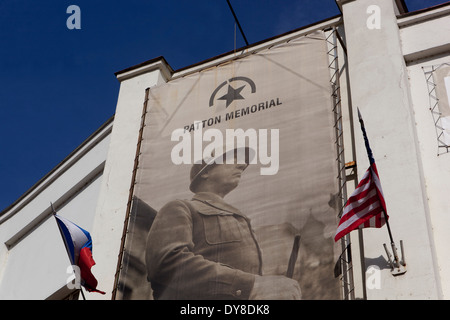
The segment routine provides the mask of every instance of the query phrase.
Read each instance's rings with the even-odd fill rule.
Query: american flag
[[[356,188],[348,200],[344,208],[335,236],[335,242],[353,230],[371,227],[379,228],[383,226],[388,218],[385,202],[375,162],[373,158],[372,154],[366,134],[363,120],[358,109],[358,114],[370,163],[370,166],[367,170]]]

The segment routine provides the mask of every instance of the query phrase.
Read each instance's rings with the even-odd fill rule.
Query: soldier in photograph
[[[148,235],[146,251],[147,278],[151,283],[154,299],[238,299],[242,300],[249,299],[261,300],[266,299],[301,299],[301,292],[298,282],[283,275],[264,275],[262,271],[262,253],[248,217],[238,209],[224,201],[224,197],[237,187],[244,171],[247,167],[253,154],[252,149],[246,148],[245,161],[238,161],[237,149],[232,150],[235,161],[231,164],[225,163],[219,164],[216,157],[210,161],[192,165],[190,173],[190,190],[195,194],[191,200],[174,200],[163,206],[157,214]]]

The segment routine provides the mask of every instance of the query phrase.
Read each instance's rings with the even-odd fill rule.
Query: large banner
[[[334,264],[339,253],[333,239],[337,223],[336,195],[338,191],[335,138],[326,42],[322,31],[235,59],[150,89],[143,133],[124,258],[119,278],[118,299],[340,299],[340,285],[333,272]]]

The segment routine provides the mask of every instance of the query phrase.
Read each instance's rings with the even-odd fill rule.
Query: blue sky
[[[42,0],[38,1],[0,0],[0,211],[9,206],[60,162],[114,114],[120,86],[113,73],[159,56],[164,56],[173,69],[179,69],[234,49],[234,38],[235,24],[226,0],[166,0],[162,1],[142,0],[113,1],[85,0]],[[250,44],[332,17],[340,13],[334,0],[230,0],[233,6]],[[70,15],[66,11],[70,5],[77,5],[81,11],[81,30],[69,30],[65,24]],[[405,0],[410,11],[446,2],[442,0]],[[238,32],[236,40],[238,48],[246,45]]]

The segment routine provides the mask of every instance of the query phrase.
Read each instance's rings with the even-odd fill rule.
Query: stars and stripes
[[[383,212],[386,212],[386,207],[384,198],[375,163],[373,163],[365,173],[357,187],[348,200],[345,206],[336,232],[335,241],[336,241],[351,231],[360,228],[365,228],[372,227],[379,228],[383,226],[386,221]]]
[[[357,187],[347,201],[342,214],[335,236],[335,242],[353,230],[372,227],[379,228],[383,226],[388,218],[384,197],[375,162],[373,158],[372,154],[366,134],[363,121],[358,108],[358,115],[365,142],[367,153],[369,158],[370,166],[363,176]]]

